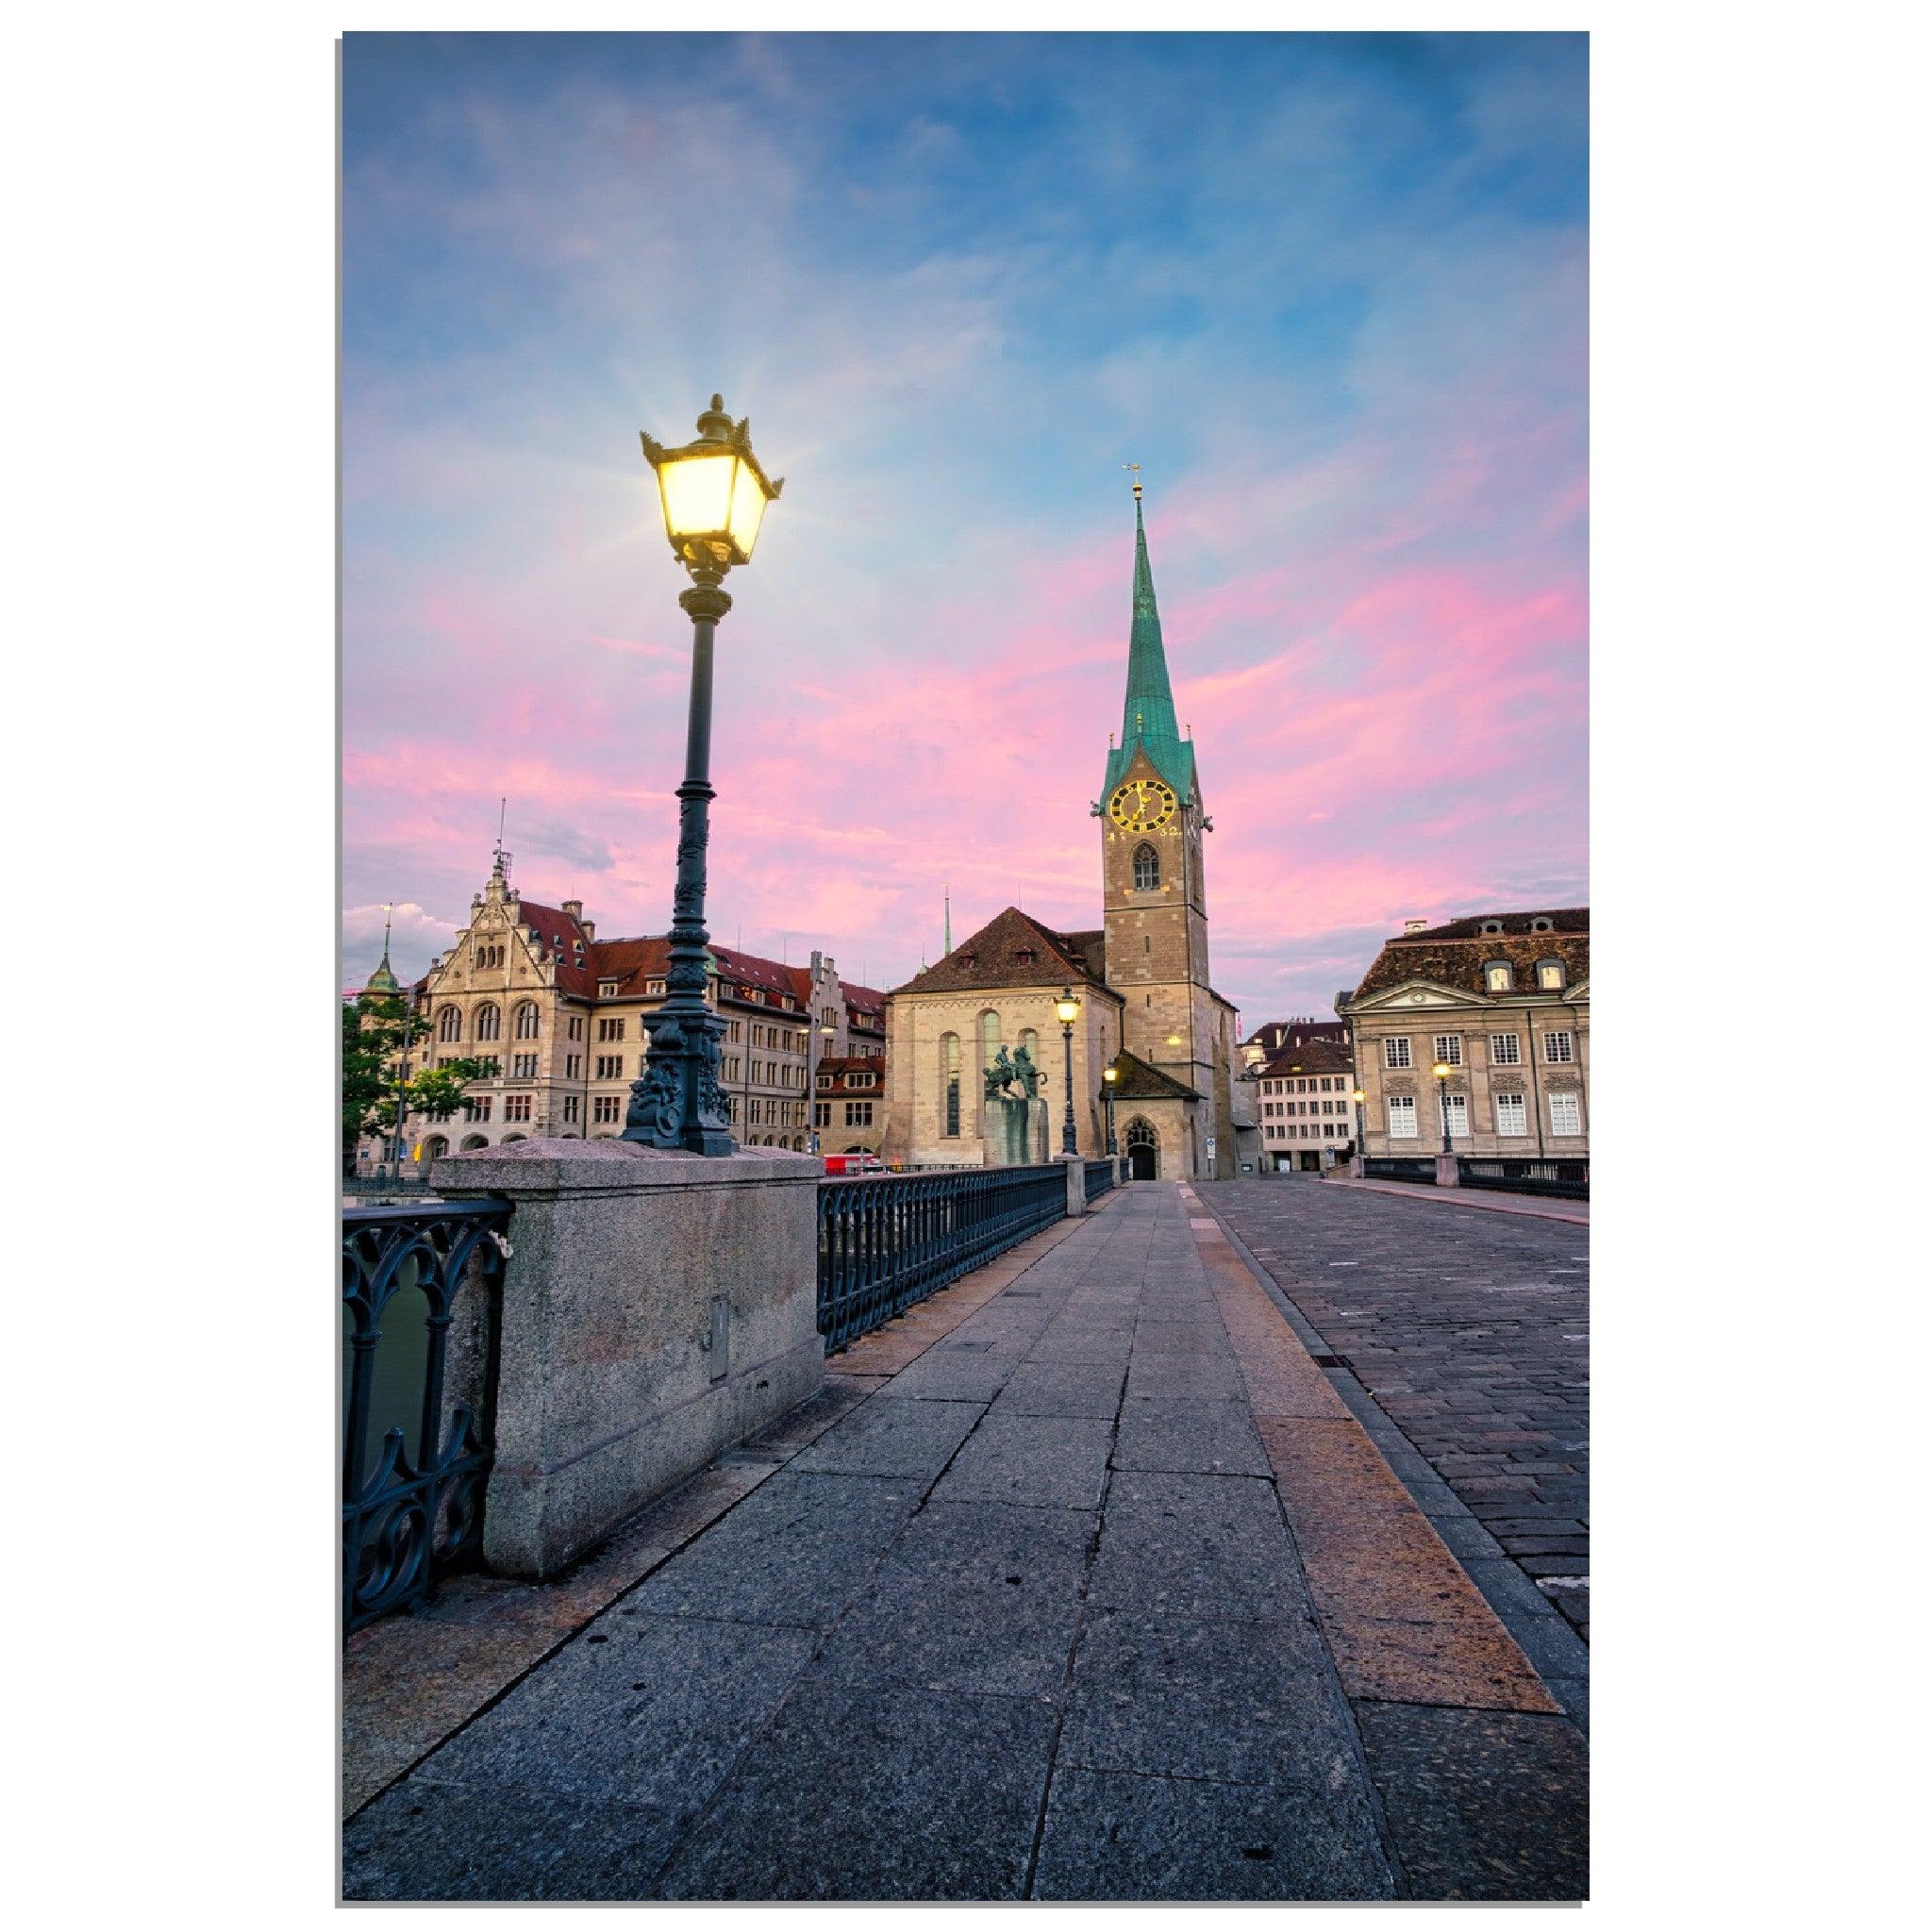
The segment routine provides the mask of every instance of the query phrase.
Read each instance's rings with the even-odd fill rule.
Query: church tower
[[[1102,820],[1106,980],[1125,1001],[1122,1019],[1124,1049],[1209,1103],[1210,1117],[1198,1123],[1197,1132],[1210,1136],[1224,1024],[1210,985],[1202,834],[1211,826],[1204,812],[1192,742],[1182,738],[1175,715],[1151,572],[1138,473],[1135,479],[1136,538],[1130,642],[1121,742],[1109,747],[1102,798],[1092,810]]]

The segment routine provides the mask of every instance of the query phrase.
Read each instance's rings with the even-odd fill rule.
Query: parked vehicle
[[[885,1171],[885,1165],[879,1157],[873,1153],[850,1153],[825,1157],[825,1172],[828,1176],[849,1175]]]

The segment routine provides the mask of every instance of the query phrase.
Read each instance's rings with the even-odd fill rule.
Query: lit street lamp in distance
[[[1365,1175],[1366,1146],[1365,1136],[1365,1090],[1358,1086],[1353,1089],[1352,1097],[1355,1106],[1357,1173]]]
[[[729,569],[749,564],[767,505],[780,494],[783,479],[770,480],[751,450],[748,418],[734,424],[715,392],[691,443],[669,449],[642,434],[642,451],[655,475],[667,540],[693,581],[678,601],[694,625],[685,776],[679,788],[679,842],[664,1005],[642,1020],[651,1039],[644,1073],[632,1086],[623,1138],[655,1147],[711,1156],[734,1152],[727,1099],[721,1084],[719,1042],[726,1023],[706,1001],[708,934],[704,922],[709,802],[715,793],[708,778],[715,626],[732,606],[721,584]]]
[[[1110,1159],[1118,1157],[1115,1129],[1115,1092],[1119,1075],[1118,1065],[1110,1063],[1103,1072],[1107,1124],[1107,1155]]]
[[[1061,1153],[1071,1156],[1078,1154],[1074,1107],[1071,1056],[1073,1030],[1081,1011],[1081,1004],[1068,983],[1056,1002],[1055,1012],[1062,1026],[1065,1068],[1065,1107]]]
[[[1432,1070],[1438,1083],[1442,1137],[1442,1152],[1446,1155],[1453,1153],[1453,1147],[1447,1102],[1447,1082],[1452,1070],[1446,1061],[1437,1061]]]

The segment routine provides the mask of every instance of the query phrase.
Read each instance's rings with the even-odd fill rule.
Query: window
[[[1500,1094],[1495,1097],[1496,1131],[1499,1138],[1522,1138],[1527,1136],[1526,1113],[1524,1098],[1522,1094]]]
[[[478,1078],[495,1078],[500,1076],[502,1069],[501,1058],[493,1055],[478,1058],[477,1063],[480,1070]]]
[[[665,991],[665,982],[660,979],[653,979],[647,982],[646,994],[655,995],[662,995]]]
[[[1557,1091],[1549,1094],[1549,1102],[1552,1134],[1557,1137],[1576,1136],[1582,1134],[1580,1097],[1574,1091]]]
[[[849,1127],[858,1125],[871,1125],[873,1122],[873,1105],[872,1101],[857,1102],[848,1101],[845,1105],[845,1124]]]
[[[1462,1064],[1462,1043],[1460,1036],[1435,1036],[1435,1056],[1438,1062],[1458,1067]]]
[[[592,1102],[592,1117],[594,1124],[613,1124],[620,1119],[625,1096],[614,1094],[597,1095]]]
[[[623,1055],[597,1055],[594,1065],[594,1077],[601,1080],[606,1079],[621,1078],[623,1070]]]
[[[570,1017],[567,1026],[567,1039],[574,1041],[581,1040],[584,1036],[584,1019],[581,1015]]]
[[[601,1041],[620,1041],[625,1037],[625,1019],[622,1017],[599,1019],[597,1039]]]
[[[506,1095],[505,1122],[528,1122],[531,1118],[532,1096],[526,1093]]]
[[[1485,966],[1485,981],[1487,991],[1492,994],[1507,992],[1513,989],[1513,970],[1507,961],[1491,961]]]
[[[1411,1067],[1410,1041],[1407,1037],[1394,1037],[1384,1040],[1385,1067],[1391,1069],[1406,1069]]]
[[[1553,931],[1553,922],[1548,916],[1539,916],[1532,921],[1531,931],[1539,933]]]
[[[1537,968],[1538,988],[1541,991],[1561,991],[1565,983],[1565,973],[1561,961],[1554,958],[1546,958],[1539,961]]]
[[[1465,1140],[1468,1134],[1468,1108],[1466,1095],[1458,1094],[1446,1094],[1443,1099],[1446,1109],[1448,1131],[1453,1139]]]
[[[598,983],[598,992],[600,997],[614,997],[619,991],[619,981],[613,977],[609,979],[601,979]]]
[[[578,1097],[574,1095],[565,1096],[563,1107],[563,1118],[566,1123],[575,1123],[578,1118]]]
[[[538,1007],[532,1002],[525,1002],[516,1008],[514,1023],[515,1037],[520,1040],[534,1040],[539,1037],[540,1014]]]
[[[1417,1139],[1414,1097],[1391,1095],[1387,1099],[1389,1139]]]
[[[467,1100],[464,1105],[465,1120],[471,1123],[488,1122],[492,1118],[493,1097],[486,1095]]]
[[[830,1125],[831,1107],[830,1102],[819,1102],[813,1104],[813,1126],[823,1127]]]
[[[1553,1063],[1568,1063],[1574,1060],[1574,1034],[1568,1031],[1554,1031],[1543,1034],[1546,1061]]]
[[[501,1009],[493,1004],[487,1004],[477,1009],[475,1014],[475,1038],[478,1041],[495,1041],[501,1038]]]
[[[439,1040],[444,1042],[454,1042],[461,1040],[462,1028],[462,1018],[460,1008],[451,1005],[442,1009],[439,1024]]]
[[[958,1035],[948,1032],[941,1041],[943,1114],[943,1135],[956,1138],[960,1132],[959,1058],[960,1049]]]
[[[566,1078],[574,1080],[580,1077],[583,1061],[581,1055],[567,1055],[565,1061],[565,1073]]]
[[[1154,891],[1159,887],[1159,863],[1158,854],[1150,844],[1143,843],[1135,850],[1132,862],[1134,890],[1139,891]]]
[[[986,1132],[983,1083],[976,1077],[979,1072],[992,1063],[1000,1049],[1000,1024],[997,1013],[990,1008],[979,1015],[979,1055],[974,1086],[983,1093],[977,1118],[979,1122],[976,1131]]]
[[[1492,1065],[1520,1065],[1521,1057],[1519,1037],[1513,1033],[1494,1035],[1491,1036],[1491,1060]]]
[[[514,1055],[512,1058],[511,1078],[533,1079],[538,1076],[538,1055],[534,1053]]]

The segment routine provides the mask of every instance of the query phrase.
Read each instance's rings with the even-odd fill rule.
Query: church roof
[[[1053,930],[1010,906],[946,956],[898,988],[897,992],[963,991],[1003,987],[1041,986],[1055,980],[1104,986],[1101,935],[1095,932],[1063,933]]]
[[[1141,497],[1136,486],[1136,542],[1128,673],[1120,744],[1109,752],[1102,800],[1110,795],[1126,774],[1137,749],[1144,750],[1155,768],[1184,801],[1193,792],[1195,776],[1192,743],[1182,741],[1176,720],[1148,554]]]
[[[1131,1100],[1176,1099],[1198,1101],[1201,1097],[1195,1090],[1123,1048],[1113,1062],[1120,1074],[1113,1089],[1116,1103]]]

